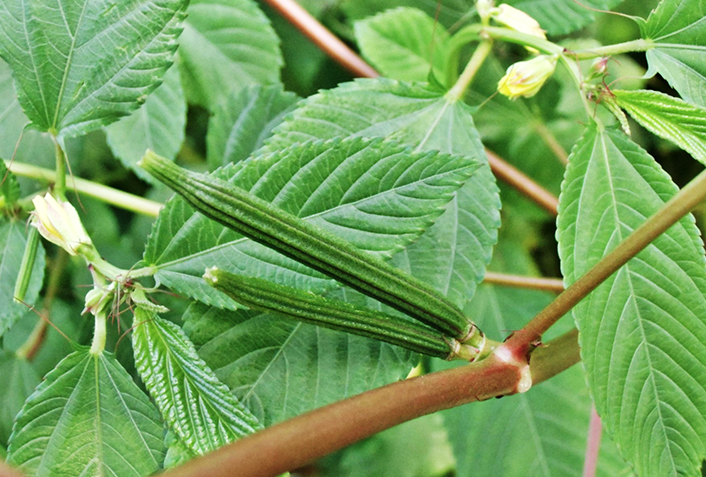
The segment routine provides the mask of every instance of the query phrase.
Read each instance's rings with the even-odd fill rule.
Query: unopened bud
[[[552,75],[555,69],[557,61],[557,56],[552,56],[542,55],[526,61],[518,62],[510,66],[505,75],[498,83],[498,91],[513,100],[519,97],[530,97],[535,95]]]
[[[545,32],[536,20],[526,13],[511,6],[506,4],[502,4],[493,11],[493,18],[499,23],[519,32],[532,35],[546,40]]]
[[[63,248],[72,255],[77,255],[80,245],[92,245],[91,239],[87,234],[75,209],[69,202],[58,201],[48,193],[43,197],[38,195],[33,198],[34,207],[32,225],[36,227],[42,236],[49,241]]]

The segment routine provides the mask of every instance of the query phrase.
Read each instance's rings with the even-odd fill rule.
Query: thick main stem
[[[512,393],[521,377],[518,368],[491,356],[484,361],[440,372],[425,375],[384,386],[310,412],[271,427],[164,473],[164,477],[194,477],[204,475],[211,477],[273,477],[306,464],[376,433],[420,416],[468,403]],[[572,333],[558,339],[535,351],[531,368],[533,381],[537,383],[547,379],[578,362],[578,346],[576,334]]]
[[[706,171],[703,171],[686,186],[682,189],[657,212],[633,232],[613,250],[605,256],[592,268],[571,285],[524,327],[509,338],[503,346],[516,356],[526,355],[534,342],[538,342],[546,331],[564,315],[614,273],[664,232],[677,222],[706,197]]]

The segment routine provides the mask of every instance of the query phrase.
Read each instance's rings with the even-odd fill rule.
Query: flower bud
[[[68,202],[58,201],[48,193],[44,197],[35,195],[33,202],[35,209],[33,213],[32,225],[36,227],[42,236],[49,241],[63,248],[72,255],[77,255],[79,247],[84,244],[92,246],[91,240],[86,232],[74,207]]]
[[[535,95],[541,88],[546,81],[553,73],[555,69],[557,61],[557,56],[552,56],[542,55],[526,61],[518,62],[510,66],[505,75],[498,83],[498,91],[513,100],[519,97],[530,97]]]
[[[540,26],[536,20],[524,12],[506,4],[502,4],[495,9],[493,17],[496,21],[516,31],[541,38],[546,39],[545,31]]]

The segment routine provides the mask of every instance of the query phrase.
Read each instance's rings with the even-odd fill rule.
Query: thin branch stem
[[[544,122],[539,121],[534,125],[534,129],[544,142],[550,149],[561,163],[565,166],[568,165],[568,153],[557,140],[553,133],[549,129]]]
[[[267,4],[278,11],[289,21],[323,51],[334,60],[356,76],[373,78],[378,76],[377,72],[344,43],[316,20],[312,15],[293,0],[265,0]]]
[[[491,53],[493,44],[492,40],[482,40],[471,57],[467,65],[452,88],[447,92],[446,97],[450,101],[454,102],[462,99],[470,84],[487,57]]]
[[[538,342],[546,331],[564,315],[614,273],[664,232],[677,222],[706,197],[706,171],[703,171],[683,188],[658,211],[647,220],[593,267],[571,285],[550,304],[538,314],[524,327],[509,338],[503,346],[515,356],[527,355],[533,343]]]
[[[632,52],[644,52],[654,47],[654,42],[651,40],[641,39],[631,41],[610,45],[584,50],[572,52],[571,56],[572,56],[580,60],[615,55]]]
[[[548,291],[561,293],[564,289],[563,280],[556,278],[546,278],[523,276],[513,275],[487,271],[484,278],[484,282],[499,285],[514,287]]]
[[[56,163],[56,168],[54,184],[54,190],[58,197],[65,200],[66,182],[66,156],[60,143],[52,136],[55,145]]]
[[[213,477],[273,477],[307,464],[321,457],[381,431],[415,418],[441,410],[512,393],[521,377],[517,367],[491,356],[485,360],[465,366],[421,376],[390,384],[332,404],[281,423],[223,447],[207,456],[200,457],[164,473],[164,477],[188,477],[206,475]],[[572,332],[553,341],[535,351],[531,366],[533,381],[538,384],[578,362],[578,346],[576,334]]]
[[[163,206],[163,204],[156,202],[128,193],[94,182],[79,178],[75,178],[72,182],[72,188],[77,192],[92,197],[120,208],[132,211],[141,214],[149,216],[156,217]],[[56,184],[57,176],[56,172],[48,169],[35,166],[24,163],[4,161],[10,171],[19,176],[27,177],[44,181]]]
[[[505,161],[491,151],[486,149],[486,153],[491,169],[496,176],[516,189],[530,199],[553,215],[557,216],[558,204],[558,199],[552,194],[516,168]]]
[[[596,475],[602,432],[602,424],[600,418],[597,413],[594,406],[592,406],[588,434],[586,450],[582,477],[595,477]]]

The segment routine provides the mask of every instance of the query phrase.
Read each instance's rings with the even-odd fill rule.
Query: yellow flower
[[[546,81],[553,73],[555,69],[557,61],[557,56],[552,56],[542,55],[526,61],[518,62],[510,66],[505,75],[498,83],[498,91],[513,100],[519,97],[530,97],[535,95],[541,88]]]
[[[540,26],[536,20],[524,12],[506,4],[502,4],[494,10],[493,18],[498,22],[516,31],[541,38],[546,39],[545,31]]]
[[[72,255],[77,255],[79,246],[86,244],[92,247],[92,243],[86,232],[74,207],[68,202],[58,201],[48,193],[43,197],[38,195],[34,197],[33,202],[35,209],[33,213],[32,225],[36,227],[42,236],[49,241],[63,248]]]

